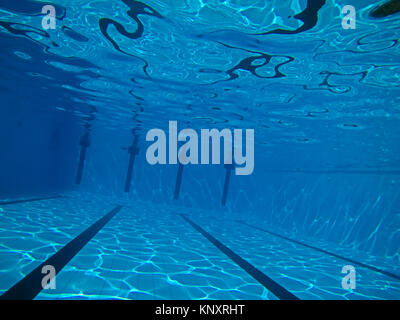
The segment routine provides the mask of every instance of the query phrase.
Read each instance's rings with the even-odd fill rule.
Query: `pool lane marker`
[[[0,202],[0,205],[6,205],[22,203],[38,201],[54,199],[63,197],[60,195],[55,195],[53,196],[44,197],[38,198],[34,198],[28,199],[16,200],[4,201]]]
[[[0,300],[32,300],[39,294],[42,289],[42,280],[44,276],[42,273],[42,268],[47,265],[54,266],[57,275],[63,268],[87,243],[122,209],[122,206],[118,205],[112,210],[67,244],[39,266],[21,280],[8,290],[4,294],[0,296]]]
[[[175,187],[174,196],[174,200],[175,200],[179,199],[179,195],[182,181],[182,177],[184,165],[183,166],[180,162],[179,165],[178,169],[176,182]]]
[[[180,216],[208,240],[223,253],[227,256],[245,271],[252,277],[281,300],[299,300],[299,298],[270,278],[234,252],[198,225],[185,216],[186,215],[181,214]]]
[[[291,238],[287,237],[265,229],[255,226],[249,224],[243,221],[238,220],[235,222],[245,225],[249,227],[280,238],[291,242],[317,251],[334,257],[351,263],[371,270],[382,274],[400,281],[400,276],[384,270],[363,263],[334,253],[328,251],[317,247],[313,246],[307,244]]]
[[[133,169],[136,156],[137,155],[139,154],[138,141],[138,135],[134,135],[134,140],[131,147],[129,147],[128,152],[130,156],[129,160],[128,167],[125,184],[125,192],[129,192],[131,187],[131,183],[133,174]]]
[[[90,145],[89,132],[89,126],[87,123],[87,130],[83,136],[81,138],[80,145],[81,147],[79,160],[77,172],[76,177],[76,184],[79,185],[81,184],[83,173],[86,156],[87,150],[88,149]]]
[[[225,165],[226,173],[224,183],[223,195],[222,196],[221,205],[224,206],[226,205],[228,192],[231,175],[232,170],[234,169],[234,165],[232,164],[227,164]]]

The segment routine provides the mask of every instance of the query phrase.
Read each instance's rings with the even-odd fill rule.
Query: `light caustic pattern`
[[[0,92],[7,92],[6,100],[12,114],[45,115],[55,112],[72,115],[86,125],[86,131],[118,138],[130,132],[143,133],[152,128],[166,128],[170,119],[191,128],[253,128],[256,133],[256,164],[268,163],[265,170],[258,170],[244,191],[231,182],[229,207],[235,205],[236,213],[230,213],[229,219],[246,216],[254,225],[281,226],[294,238],[308,237],[325,249],[335,243],[364,261],[398,273],[399,203],[398,179],[399,149],[400,85],[399,44],[400,32],[398,14],[387,14],[396,4],[375,11],[376,0],[360,0],[340,3],[332,0],[250,1],[151,0],[142,2],[132,0],[98,1],[52,1],[56,10],[56,29],[42,29],[42,2],[2,0],[0,6],[0,61],[8,61],[1,65]],[[62,298],[243,298],[275,298],[181,220],[172,207],[162,207],[138,202],[136,206],[128,205],[59,273],[56,292]],[[399,298],[398,283],[357,268],[361,278],[354,293],[341,289],[341,262],[275,239],[263,233],[239,227],[232,220],[226,230],[217,220],[209,224],[204,211],[191,208],[187,213],[202,227],[301,298]],[[112,202],[99,196],[70,195],[75,201],[56,199],[4,207],[0,214],[0,268],[3,275],[0,289],[4,291],[106,212]],[[119,188],[123,157],[115,142],[101,138],[101,156],[107,168],[90,159],[85,172],[96,189],[112,193]],[[220,185],[194,169],[186,170],[180,198],[192,207],[213,206],[214,193],[220,192]],[[162,178],[165,170],[156,175],[138,161],[135,176],[142,183],[132,193],[151,195],[164,202],[171,197]],[[356,10],[356,28],[344,29],[342,7],[351,4]],[[102,174],[112,176],[106,184],[95,179]],[[190,185],[202,190],[193,197],[188,190]],[[53,294],[43,290],[38,299],[52,298]],[[276,168],[288,174],[270,175]],[[345,175],[352,170],[359,175]],[[382,169],[389,173],[380,176]],[[329,242],[316,241],[320,237]]]
[[[71,261],[56,277],[57,285],[56,290],[43,290],[36,299],[245,299],[275,299],[277,298],[186,223],[178,213],[188,210],[179,206],[169,208],[138,202],[133,206],[126,202],[121,212],[104,227]],[[400,281],[357,266],[357,290],[344,290],[341,285],[343,275],[340,270],[346,262],[250,228],[233,219],[228,215],[222,215],[217,219],[209,219],[215,213],[192,209],[189,217],[208,232],[260,270],[301,299],[397,299],[400,293]],[[104,197],[91,194],[72,193],[61,199],[13,206],[5,209],[1,216],[2,268],[1,289],[2,293],[100,217],[98,212],[105,212],[114,199],[110,198],[104,203]],[[369,262],[362,253],[349,249],[341,251],[322,242],[314,244],[325,249],[356,259]],[[389,265],[375,259],[370,263],[379,263],[389,269]],[[22,211],[27,214],[17,214]]]

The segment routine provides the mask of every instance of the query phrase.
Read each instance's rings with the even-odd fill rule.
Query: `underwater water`
[[[234,299],[265,300],[288,299],[400,299],[400,5],[398,1],[348,0],[78,0],[68,1],[0,0],[0,293],[4,299]],[[234,139],[234,167],[224,162],[180,164],[171,160],[171,145],[176,144],[175,156],[186,141],[195,141],[189,155],[197,153],[198,159],[218,149],[225,162],[226,139],[218,147],[204,148],[200,133],[205,129],[228,130],[230,134],[242,129],[242,141]],[[148,153],[154,140],[145,139],[154,128],[165,133],[166,163],[150,163]],[[43,266],[53,266],[56,272],[55,288],[42,288]],[[171,122],[177,122],[177,133],[186,128],[192,132],[184,139],[171,138]],[[355,8],[353,21],[341,10],[346,4]],[[54,16],[41,9],[48,4],[54,9]],[[252,168],[245,174],[237,174],[244,165]],[[246,163],[235,153],[238,145]],[[162,160],[162,147],[153,155]],[[255,140],[246,140],[253,129]]]

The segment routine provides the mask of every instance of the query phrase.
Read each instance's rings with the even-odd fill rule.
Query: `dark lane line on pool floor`
[[[242,258],[198,225],[182,214],[179,215],[208,240],[217,248],[239,266],[262,285],[281,300],[299,300],[299,298],[270,278],[251,264]]]
[[[62,198],[64,196],[58,195],[54,195],[52,196],[37,198],[26,199],[16,200],[4,201],[0,201],[0,205],[6,205],[22,203],[38,201],[54,199],[58,198]]]
[[[371,270],[380,273],[384,275],[395,279],[400,281],[400,276],[392,273],[358,261],[339,255],[317,247],[309,245],[300,241],[287,237],[265,229],[252,225],[240,220],[236,220],[237,223],[245,225],[249,227],[263,232],[271,235],[291,242],[314,250],[334,257],[351,263]]]
[[[53,266],[58,274],[69,261],[100,231],[123,207],[119,205],[101,218],[58,251],[26,276],[3,294],[0,298],[0,300],[32,300],[38,295],[43,288],[42,285],[42,280],[45,275],[42,272],[43,267],[48,265]]]

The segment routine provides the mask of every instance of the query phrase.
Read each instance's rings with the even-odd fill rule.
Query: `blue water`
[[[123,208],[57,273],[55,290],[43,289],[35,299],[278,299],[280,298],[182,217],[188,218],[259,271],[300,299],[400,299],[400,42],[399,1],[391,1],[393,14],[373,15],[378,5],[388,1],[279,0],[158,0],[66,1],[0,0],[0,294],[4,293],[119,204]],[[178,129],[191,128],[200,134],[201,129],[254,129],[254,173],[246,176],[231,174],[225,207],[221,203],[226,171],[223,164],[184,166],[178,199],[174,199],[178,164],[150,165],[146,159],[146,132],[157,127],[168,133],[169,121],[177,121]],[[47,3],[56,8],[56,29],[43,29],[41,9]],[[356,29],[343,29],[341,7],[351,4],[356,8]],[[356,271],[356,288],[342,288],[342,267],[353,264]],[[130,155],[135,155],[131,179],[126,183]],[[55,196],[61,197],[24,202],[6,203],[12,201]],[[82,150],[86,150],[80,178],[78,171]]]

